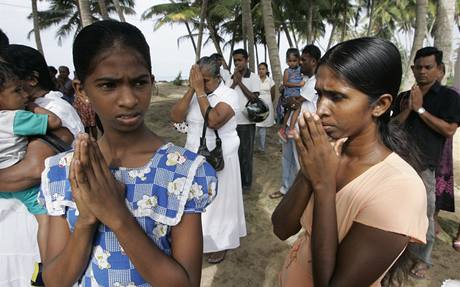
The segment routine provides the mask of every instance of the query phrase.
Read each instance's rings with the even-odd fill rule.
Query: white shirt
[[[237,92],[238,98],[238,105],[240,108],[236,115],[236,120],[238,125],[256,124],[245,117],[242,112],[248,102],[248,98],[244,94],[239,85],[238,85],[233,89]],[[261,85],[259,76],[252,72],[251,71],[248,77],[242,77],[242,83],[246,86],[248,90],[254,93],[258,93],[260,90],[260,85]],[[231,77],[225,84],[230,87],[233,83],[233,79]]]
[[[231,78],[231,74],[230,74],[229,70],[226,69],[221,66],[220,69],[220,75],[224,83],[228,83],[226,82]]]
[[[263,82],[261,79],[260,93],[259,98],[266,104],[269,109],[269,114],[267,118],[263,121],[256,124],[257,127],[270,127],[274,125],[274,109],[272,100],[271,95],[271,89],[275,84],[275,83],[271,78],[267,76]]]
[[[73,134],[74,138],[79,134],[77,133],[83,133],[85,130],[80,118],[77,113],[75,109],[66,101],[62,99],[63,94],[58,91],[50,91],[49,93],[42,97],[35,99],[35,103],[41,107],[46,109],[52,112],[58,116],[62,122],[62,126],[66,128]]]
[[[306,100],[302,102],[300,115],[304,112],[308,112],[312,113],[316,112],[317,108],[318,95],[316,90],[315,89],[316,79],[314,74],[312,77],[304,76],[305,85],[302,87],[300,93],[303,98]],[[296,129],[298,129],[298,125],[296,122]],[[290,119],[286,122],[290,123]],[[292,117],[292,112],[291,115]]]

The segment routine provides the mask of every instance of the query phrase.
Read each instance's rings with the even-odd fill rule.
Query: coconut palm
[[[255,67],[254,46],[254,36],[252,18],[251,0],[241,0],[242,12],[243,34],[243,39],[245,48],[248,52],[249,56],[249,68],[253,71],[255,71]]]
[[[47,10],[39,11],[37,12],[38,18],[38,26],[39,30],[44,30],[50,27],[59,26],[56,35],[59,45],[63,39],[73,33],[77,33],[82,28],[77,0],[48,0],[49,6]],[[87,0],[90,5],[90,17],[92,18],[92,22],[102,19],[101,14],[97,0]],[[125,14],[131,15],[135,14],[134,8],[134,0],[120,0],[122,9]],[[116,11],[112,0],[106,1],[109,14]],[[32,13],[28,16],[29,20],[33,17]],[[29,32],[29,34],[33,32],[33,30]]]
[[[193,26],[190,24],[196,23],[199,16],[200,9],[198,7],[194,6],[187,0],[182,0],[178,2],[171,0],[171,3],[160,4],[152,6],[145,11],[141,16],[141,19],[146,20],[151,19],[155,20],[153,28],[155,31],[162,27],[163,25],[168,24],[172,25],[177,24],[184,24],[187,30],[189,39],[191,40],[195,53],[197,52],[197,48],[192,32]]]
[[[196,54],[196,61],[198,61],[200,57],[202,44],[203,34],[204,25],[206,17],[207,12],[207,8],[208,0],[203,0],[201,5],[200,20],[199,25],[198,44]]]
[[[273,13],[272,4],[270,0],[261,0],[263,15],[263,19],[264,23],[266,40],[270,59],[270,63],[273,77],[276,85],[276,97],[275,101],[277,101],[279,94],[279,87],[282,81],[281,76],[281,68],[279,56],[279,52],[276,38],[274,20]]]
[[[108,20],[109,18],[107,7],[105,2],[107,1],[103,0],[98,0],[98,3],[101,15],[104,20]]]
[[[90,5],[89,0],[78,0],[78,5],[80,16],[81,23],[82,27],[84,27],[90,25],[93,21],[91,14]]]
[[[445,68],[446,68],[446,77],[444,79],[445,82],[450,75],[451,67],[452,37],[452,23],[454,23],[455,7],[455,0],[437,0],[437,8],[434,32],[434,46],[443,51]]]
[[[37,48],[38,52],[39,50],[41,54],[44,54],[43,51],[42,43],[41,42],[40,31],[38,23],[38,17],[37,0],[32,0],[32,14],[34,30],[34,35]]]
[[[124,15],[124,12],[126,12],[124,8],[121,4],[119,0],[113,0],[113,3],[117,13],[121,22],[126,22]]]

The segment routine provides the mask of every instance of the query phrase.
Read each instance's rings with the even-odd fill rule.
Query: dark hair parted
[[[37,50],[33,48],[27,46],[15,44],[10,44],[3,52],[3,59],[13,66],[16,75],[22,80],[26,80],[32,78],[37,78],[38,84],[39,87],[48,91],[56,89],[51,79],[46,61],[42,54]]]
[[[302,54],[307,53],[317,61],[319,61],[321,57],[321,53],[320,49],[316,46],[312,44],[308,44],[310,45],[306,45],[302,50]]]
[[[289,48],[286,52],[286,59],[287,59],[291,56],[293,56],[298,59],[300,58],[300,53],[298,49],[296,48]]]
[[[426,47],[419,49],[416,53],[414,60],[414,64],[416,60],[423,57],[427,57],[433,55],[435,56],[435,60],[438,65],[441,65],[443,62],[443,52],[435,47]]]
[[[242,55],[245,59],[248,59],[249,58],[248,53],[245,49],[237,49],[233,51],[232,56],[238,55],[238,54]]]
[[[326,65],[330,68],[335,71],[338,76],[343,79],[355,88],[367,95],[371,104],[378,100],[381,95],[390,94],[395,99],[399,90],[402,74],[401,56],[396,46],[387,40],[371,37],[363,37],[339,43],[328,51],[319,62],[319,66]],[[420,171],[421,167],[421,162],[419,153],[414,147],[409,137],[402,127],[390,122],[390,117],[391,109],[388,109],[384,114],[377,119],[381,140],[385,146],[398,154],[417,170]]]
[[[18,79],[17,75],[14,73],[14,69],[13,68],[10,64],[6,62],[0,61],[0,93],[4,89],[7,82]]]
[[[210,57],[207,56],[200,58],[198,62],[197,63],[201,69],[207,70],[210,73],[211,77],[216,78],[220,77],[220,66],[217,59],[215,57],[209,56]]]
[[[128,23],[111,20],[105,20],[96,22],[83,28],[77,35],[73,44],[73,60],[77,78],[83,83],[90,72],[95,68],[97,61],[95,61],[102,53],[117,48],[128,48],[138,52],[144,61],[147,68],[151,73],[151,67],[150,50],[145,38],[140,30],[134,26]]]
[[[362,92],[368,96],[370,105],[374,104],[378,100],[381,95],[389,94],[395,99],[397,95],[401,81],[402,74],[401,57],[399,52],[395,45],[386,40],[372,37],[367,37],[350,40],[340,43],[335,46],[328,51],[319,62],[319,66],[326,65],[334,71],[342,79],[358,90]],[[380,139],[386,147],[395,152],[410,164],[418,171],[422,168],[419,151],[409,137],[405,130],[397,124],[390,121],[390,108],[384,114],[377,119]],[[387,278],[394,278],[400,282],[401,277],[395,276],[403,271],[404,279],[407,273],[404,269],[408,258],[404,253],[387,274]]]
[[[262,63],[259,63],[258,67],[262,65],[263,67],[264,65],[267,71],[266,75],[269,76],[270,76],[270,73],[268,68],[268,64],[264,62],[260,62]]]

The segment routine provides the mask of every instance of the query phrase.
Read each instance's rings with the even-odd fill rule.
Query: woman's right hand
[[[88,225],[95,225],[98,221],[95,215],[91,211],[85,202],[86,200],[83,198],[86,194],[83,190],[79,183],[88,182],[85,172],[83,171],[81,163],[90,160],[87,158],[87,144],[88,144],[86,140],[81,140],[81,137],[88,136],[79,134],[75,143],[75,149],[73,157],[71,162],[70,169],[69,178],[71,186],[72,191],[72,195],[77,207],[79,213],[78,217],[77,224]]]
[[[204,80],[201,72],[199,66],[195,64],[195,65],[192,66],[190,73],[190,86],[194,89],[197,94],[199,93],[203,93],[204,91]]]

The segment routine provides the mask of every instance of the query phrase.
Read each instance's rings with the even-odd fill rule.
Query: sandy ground
[[[227,253],[226,260],[219,265],[210,265],[204,261],[202,275],[202,286],[206,287],[255,286],[277,286],[277,275],[293,240],[286,242],[280,241],[272,232],[270,217],[279,200],[268,199],[269,194],[279,189],[281,178],[281,146],[278,142],[275,131],[271,130],[267,136],[267,150],[265,154],[256,153],[254,164],[254,180],[252,189],[249,194],[244,195],[245,212],[248,230],[248,236],[242,239],[240,247]],[[451,247],[452,239],[455,236],[460,218],[459,207],[456,213],[440,212],[440,223],[444,231],[438,238],[433,253],[434,266],[429,272],[426,280],[410,281],[406,286],[441,286],[443,281],[450,278],[460,280],[460,253],[455,252]],[[174,102],[185,93],[186,87],[176,87],[169,84],[159,83],[155,98],[153,97],[150,111],[146,119],[149,126],[160,135],[166,139],[180,145],[185,144],[185,136],[175,131],[169,123],[169,111]],[[457,206],[460,206],[460,133],[457,133],[454,142],[454,160],[456,183]]]

